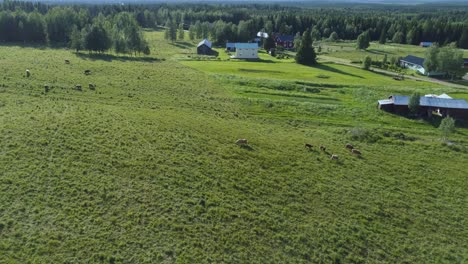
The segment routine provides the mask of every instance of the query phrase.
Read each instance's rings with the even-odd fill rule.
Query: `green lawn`
[[[468,180],[465,165],[468,155],[468,129],[460,127],[449,139],[455,144],[450,146],[441,143],[436,119],[431,122],[409,119],[380,111],[376,107],[376,100],[393,93],[410,94],[414,91],[437,93],[444,92],[468,99],[468,91],[441,87],[423,82],[407,81],[397,82],[388,77],[350,67],[328,64],[317,67],[303,67],[287,61],[256,62],[192,60],[193,43],[167,43],[162,38],[163,33],[147,31],[152,48],[151,57],[75,54],[68,50],[8,45],[0,45],[0,243],[0,263],[462,263],[468,258],[466,194]],[[363,152],[362,157],[353,156],[343,145],[350,142]],[[248,139],[249,147],[239,147],[233,143],[240,138]],[[311,152],[304,148],[304,142],[315,146]],[[78,83],[84,87],[83,92],[72,89]],[[332,153],[340,156],[338,161],[329,160]],[[89,82],[96,85],[96,91],[87,89]],[[319,152],[318,145],[326,146],[327,152]],[[26,69],[31,70],[31,78],[23,76]],[[52,89],[45,94],[44,85],[49,85]],[[91,75],[82,74],[87,69],[92,71]]]

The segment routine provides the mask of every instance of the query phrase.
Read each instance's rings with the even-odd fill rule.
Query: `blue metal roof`
[[[410,55],[406,56],[406,57],[401,59],[401,61],[403,61],[417,65],[421,66],[422,68],[423,66],[423,64],[425,59],[423,58],[418,57]]]
[[[426,97],[422,96],[421,98],[420,96],[420,106],[436,107],[443,108],[468,109],[468,103],[466,100],[462,99],[451,99],[431,97]],[[392,98],[394,105],[408,105],[409,103],[410,96],[405,96],[395,95],[390,98],[391,100]]]
[[[258,43],[235,43],[235,47],[236,49],[238,48],[257,49],[259,48]]]
[[[421,42],[420,45],[426,47],[432,46],[433,44],[433,42]]]
[[[235,44],[237,43],[232,43],[228,42],[227,44],[226,42],[226,48],[235,48]]]

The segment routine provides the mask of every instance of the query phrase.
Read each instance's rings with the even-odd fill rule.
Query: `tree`
[[[458,42],[458,46],[459,48],[468,49],[468,26],[465,26],[463,29],[463,31],[460,38]]]
[[[183,23],[180,23],[178,29],[178,37],[177,35],[178,40],[184,40],[185,32],[184,30]]]
[[[195,38],[195,32],[196,34],[195,30],[195,26],[194,25],[190,25],[189,30],[189,38],[190,40],[194,40]]]
[[[294,49],[297,51],[301,44],[302,37],[301,36],[299,32],[297,32],[294,38]]]
[[[438,58],[439,48],[437,45],[433,45],[426,50],[425,59],[423,63],[424,68],[426,72],[433,72],[437,70],[438,69],[437,56]]]
[[[329,40],[332,41],[337,41],[339,39],[338,35],[335,31],[331,33],[329,37]]]
[[[108,50],[111,46],[112,45],[112,41],[107,30],[105,28],[100,22],[95,22],[85,37],[85,41],[84,45],[85,49],[92,51],[100,52],[101,53]]]
[[[436,56],[437,60],[437,72],[445,72],[451,77],[452,81],[454,77],[460,77],[464,75],[464,69],[462,68],[463,62],[463,52],[454,47],[456,46],[454,45],[441,48]]]
[[[357,49],[367,49],[370,45],[369,40],[370,42],[369,33],[367,31],[360,34],[357,39]]]
[[[276,44],[272,36],[272,34],[268,34],[268,38],[266,38],[266,41],[265,39],[263,47],[267,52],[271,49],[276,47]]]
[[[165,32],[165,39],[168,40],[172,41],[172,42],[176,41],[177,35],[176,23],[174,22],[170,19],[169,18],[166,22],[165,27],[166,27]]]
[[[411,113],[414,114],[418,113],[420,105],[420,94],[416,92],[411,96],[409,100],[408,107]]]
[[[447,140],[448,136],[454,132],[455,132],[455,121],[453,118],[449,117],[444,117],[446,118],[442,119],[441,123],[439,126],[439,128],[442,134],[443,140]]]
[[[79,50],[83,49],[83,39],[81,33],[77,28],[78,27],[74,26],[71,33],[70,40],[70,47],[71,49],[75,49],[76,52],[81,51]]]
[[[370,56],[366,56],[364,59],[363,64],[363,69],[368,70],[370,69],[372,62],[372,60]]]
[[[301,64],[308,65],[312,65],[317,63],[316,58],[316,54],[313,46],[312,45],[312,41],[310,31],[308,28],[303,34],[301,42],[301,44],[295,58],[296,62],[296,63]]]
[[[385,44],[386,42],[386,37],[387,33],[385,28],[383,28],[380,35],[379,39],[379,43],[381,44]]]
[[[403,42],[403,37],[404,37],[402,32],[396,32],[393,37],[392,40],[393,44],[394,43],[402,44]]]

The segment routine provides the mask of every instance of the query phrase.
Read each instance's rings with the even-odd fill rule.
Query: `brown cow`
[[[65,64],[70,64],[70,61],[68,60],[64,60]]]
[[[360,151],[356,149],[352,149],[351,151],[352,153],[357,155],[360,156],[361,154],[361,152]]]
[[[75,85],[75,90],[82,91],[82,86],[78,84],[79,85]]]
[[[89,83],[89,89],[91,90],[95,90],[95,84]]]
[[[86,75],[90,75],[91,74],[91,70],[85,70],[84,73]]]
[[[338,160],[338,155],[334,154],[332,154],[331,157],[332,160]]]
[[[236,142],[236,144],[241,146],[244,145],[248,145],[248,143],[247,139],[238,139]]]
[[[352,150],[354,148],[352,144],[348,143],[345,145],[346,148]]]
[[[320,150],[322,151],[326,151],[326,147],[322,146],[320,146]]]
[[[307,147],[310,151],[313,147],[314,146],[308,143],[304,143],[306,144],[304,145],[306,149]]]

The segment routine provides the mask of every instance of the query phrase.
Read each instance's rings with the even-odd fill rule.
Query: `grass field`
[[[365,50],[357,50],[355,42],[323,42],[317,45],[322,46],[322,52],[328,56],[346,59],[353,61],[362,61],[365,56],[370,56],[373,61],[382,61],[386,53],[389,62],[391,57],[405,57],[408,55],[418,56],[424,58],[427,48],[412,45],[388,43],[386,44],[380,44],[377,42],[371,42],[369,48]],[[468,58],[468,50],[463,50],[464,58]]]
[[[145,32],[152,46],[152,56],[147,58],[104,55],[74,54],[66,49],[0,45],[0,263],[464,263],[467,259],[467,177],[465,164],[468,157],[468,130],[460,126],[450,138],[454,145],[442,144],[436,120],[429,122],[392,115],[376,109],[376,100],[394,93],[443,93],[468,99],[468,91],[408,80],[397,82],[388,77],[349,67],[326,63],[318,67],[302,67],[287,61],[254,62],[190,60],[192,43],[165,43],[160,32]],[[361,158],[352,155],[343,147],[349,141],[364,153]],[[328,153],[303,148],[306,143],[326,146]],[[248,138],[250,147],[243,148],[233,144],[237,138]],[[339,154],[339,161],[330,161],[329,154]],[[72,89],[77,83],[84,86],[83,92]],[[96,85],[96,91],[87,89],[88,82]],[[24,77],[25,68],[31,71],[31,78]],[[92,70],[91,76],[82,74],[85,69]],[[44,84],[52,87],[48,94],[44,90]],[[64,59],[70,59],[71,65],[64,64]]]

